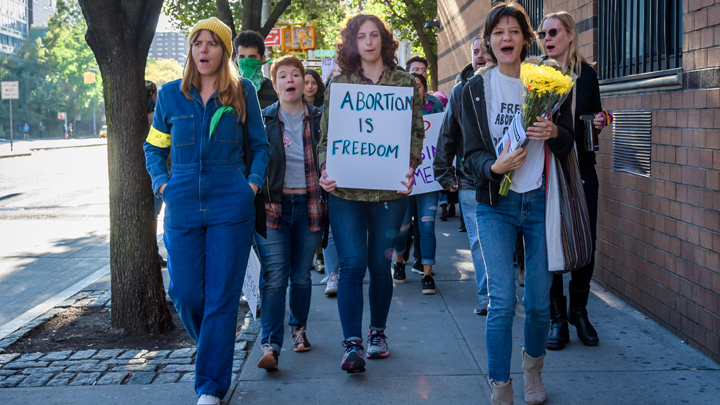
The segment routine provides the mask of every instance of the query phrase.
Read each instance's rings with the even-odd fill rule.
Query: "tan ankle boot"
[[[513,405],[513,399],[512,378],[509,378],[509,381],[504,385],[500,386],[496,384],[494,380],[490,380],[490,384],[492,395],[491,397],[493,405]]]
[[[523,347],[523,366],[522,366],[524,374],[524,390],[525,402],[529,405],[538,405],[546,403],[546,394],[541,377],[541,373],[544,362],[545,353],[538,358],[533,358],[527,354]]]

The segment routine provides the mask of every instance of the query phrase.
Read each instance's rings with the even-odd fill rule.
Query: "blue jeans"
[[[231,381],[238,308],[251,245],[255,218],[255,211],[253,205],[254,194],[240,170],[209,170],[202,173],[174,173],[163,194],[165,205],[164,240],[168,255],[168,270],[170,277],[169,294],[186,330],[191,338],[197,342],[198,349],[195,370],[195,388],[197,396],[205,394],[222,398],[228,391]],[[198,190],[198,184],[206,184],[204,188]]]
[[[407,244],[409,229],[412,224],[412,218],[417,209],[417,214],[419,218],[420,243],[421,247],[421,263],[424,265],[435,265],[436,244],[435,229],[435,221],[439,192],[430,192],[422,194],[411,196],[407,199],[407,207],[398,236],[395,243],[394,255],[403,255],[405,251],[408,247]]]
[[[479,231],[479,239],[488,274],[489,302],[486,330],[489,378],[493,380],[506,382],[509,378],[512,349],[512,327],[517,299],[515,292],[515,273],[513,263],[513,256],[518,229],[522,230],[524,237],[526,268],[525,293],[523,299],[525,315],[524,336],[524,345],[529,356],[536,358],[542,356],[546,348],[550,323],[549,293],[553,278],[547,267],[547,259],[545,227],[545,187],[535,190],[521,195],[511,191],[505,197],[501,196],[497,205],[477,204],[477,224]]]
[[[310,306],[312,287],[310,271],[314,254],[322,236],[322,231],[312,232],[309,223],[307,194],[284,194],[282,201],[281,229],[267,229],[267,240],[258,235],[255,238],[263,270],[262,321],[261,344],[270,343],[279,353],[283,343],[284,333],[283,326],[288,278],[290,281],[290,296],[289,300],[290,314],[289,325],[295,329],[306,326]]]
[[[478,230],[476,216],[477,207],[478,203],[475,199],[475,190],[466,190],[460,189],[458,194],[461,210],[465,223],[470,244],[471,254],[475,271],[476,282],[479,289],[477,292],[478,299],[481,300],[488,297],[487,274],[478,237]]]
[[[446,204],[448,204],[448,194],[439,193],[439,205]]]
[[[370,202],[346,200],[331,194],[329,198],[329,212],[331,224],[340,261],[340,271],[337,298],[339,313],[345,340],[362,340],[363,286],[363,279],[369,268],[370,329],[378,331],[385,330],[389,310],[392,299],[393,287],[391,272],[392,249],[408,204],[405,198],[383,202]]]
[[[331,229],[328,229],[328,240],[327,247],[323,249],[323,256],[324,258],[326,275],[328,276],[332,274],[339,274],[340,270],[339,263],[339,259],[335,242],[332,231]]]

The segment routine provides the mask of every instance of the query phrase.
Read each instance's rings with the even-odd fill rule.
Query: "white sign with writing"
[[[429,192],[442,190],[441,185],[435,180],[433,166],[440,129],[444,118],[445,113],[438,113],[423,116],[425,135],[422,152],[421,151],[422,162],[415,172],[414,179],[415,183],[411,195],[423,194]]]
[[[19,99],[19,81],[2,81],[1,86],[1,94],[3,100],[8,99]]]
[[[242,291],[248,303],[249,307],[254,319],[258,319],[256,314],[258,301],[260,278],[260,274],[261,264],[254,250],[251,247]]]
[[[380,190],[401,190],[406,188],[400,181],[405,181],[409,166],[413,97],[413,87],[406,87],[333,83],[331,87],[326,167],[328,178],[337,181],[337,187]]]

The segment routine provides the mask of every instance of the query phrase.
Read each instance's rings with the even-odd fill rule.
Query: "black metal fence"
[[[533,29],[537,30],[543,18],[543,0],[520,0],[519,2],[525,9],[530,19],[531,24]],[[542,53],[538,47],[537,43],[533,43],[529,49],[529,55],[542,55]]]
[[[682,0],[598,0],[599,16],[598,72],[601,80],[607,80],[677,68],[682,67],[682,40],[683,36],[682,17]]]

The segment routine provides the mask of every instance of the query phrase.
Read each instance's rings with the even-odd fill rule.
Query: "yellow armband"
[[[160,131],[151,126],[151,129],[146,139],[147,142],[157,147],[163,148],[167,148],[171,146],[171,138],[170,134],[167,134]]]

